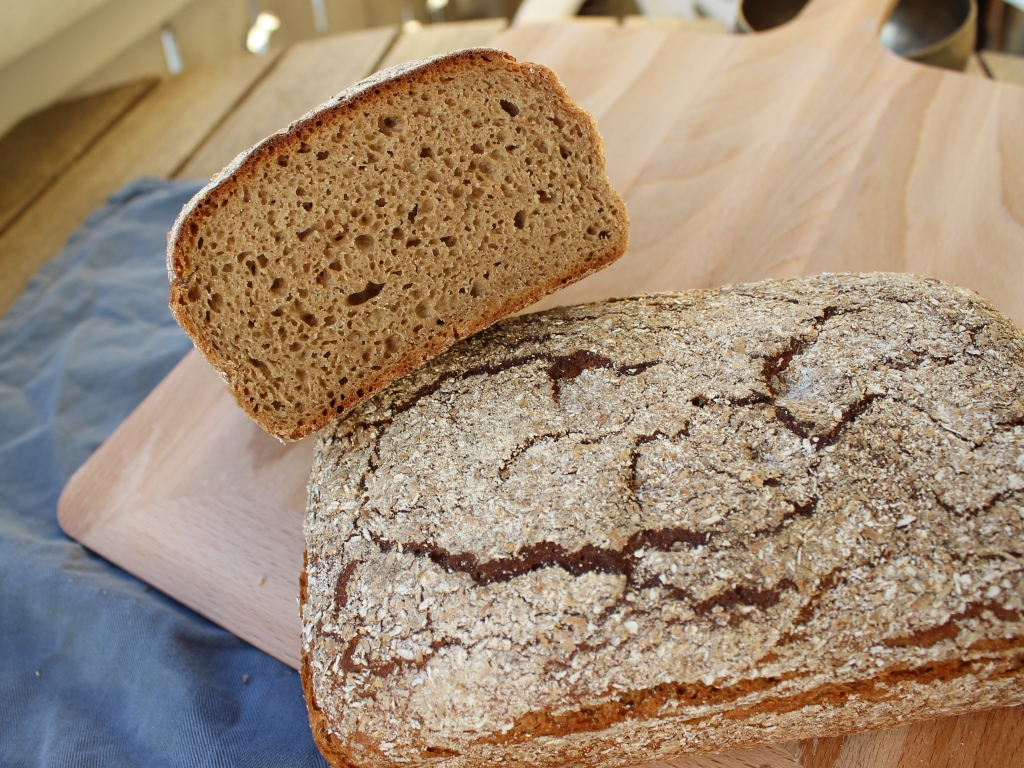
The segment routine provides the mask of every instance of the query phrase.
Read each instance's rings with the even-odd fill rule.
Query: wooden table
[[[54,133],[50,154],[37,149],[38,162],[10,175],[7,189],[18,192],[0,197],[0,312],[11,305],[36,269],[59,250],[65,239],[105,197],[138,174],[184,178],[209,176],[226,164],[235,153],[383,64],[490,42],[505,23],[492,21],[429,26],[417,35],[399,34],[397,29],[383,28],[310,41],[268,55],[227,60],[157,84],[148,82],[124,87],[87,103],[59,105],[38,119],[34,129],[11,134],[0,145],[0,169],[42,128]],[[697,83],[721,62],[720,47],[695,35],[685,38],[662,28],[633,25],[627,36],[610,23],[521,28],[507,32],[498,43],[520,57],[554,66],[576,99],[596,115],[611,147],[617,146],[617,133],[630,129],[622,119],[624,105],[639,109],[656,97],[659,80],[649,81],[643,94],[634,92],[636,79],[658,49],[670,44],[675,65]],[[745,752],[672,761],[674,767],[818,768],[940,766],[1024,766],[1024,712],[1016,708],[915,724],[884,732],[791,743]],[[792,249],[801,259],[777,259],[766,246],[758,263],[723,269],[721,260],[707,259],[716,268],[675,277],[673,287],[697,286],[826,268],[885,267],[886,263],[844,263],[842,252]],[[636,205],[642,196],[644,158],[634,146],[626,152],[609,152],[609,172],[629,201],[634,221],[634,249],[678,248],[657,235],[657,205]],[[707,210],[695,212],[682,233],[671,233],[669,240],[685,237],[688,248],[716,242],[715,226],[737,219],[728,197],[715,189],[713,174],[705,182],[709,191]],[[752,109],[780,117],[790,105],[758,101],[740,94],[720,94]],[[1015,61],[992,56],[984,61],[993,75],[1018,72]],[[602,51],[603,67],[577,68],[578,53],[596,48]],[[284,457],[280,466],[308,462],[308,447]],[[1006,307],[1021,322],[1020,304]],[[546,305],[571,300],[571,295],[546,301]],[[746,141],[757,140],[748,124]],[[598,279],[616,280],[611,270]],[[799,230],[787,242],[800,242]]]

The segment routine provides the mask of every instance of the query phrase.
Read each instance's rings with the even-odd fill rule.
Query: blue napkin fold
[[[326,766],[311,737],[299,674],[65,537],[56,521],[57,499],[70,476],[192,346],[173,320],[167,307],[166,234],[183,204],[199,189],[200,183],[139,179],[125,186],[83,224],[60,253],[37,273],[17,303],[0,319],[0,766],[189,766]]]

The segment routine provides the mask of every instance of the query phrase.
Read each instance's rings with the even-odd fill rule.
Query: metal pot
[[[883,45],[895,53],[909,59],[930,65],[959,70],[964,68],[975,44],[977,11],[976,0],[900,0],[880,31],[879,38]],[[806,4],[808,0],[741,0],[736,26],[744,33],[761,32],[781,25],[795,18]]]
[[[879,36],[882,43],[894,53],[922,63],[958,70],[963,69],[975,46],[976,32],[977,6],[975,0],[901,0],[882,28]]]

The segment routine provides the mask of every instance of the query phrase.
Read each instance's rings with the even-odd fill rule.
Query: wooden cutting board
[[[929,274],[976,289],[1022,324],[1024,310],[1024,87],[933,69],[900,59],[881,47],[876,36],[893,0],[814,0],[795,21],[771,32],[744,37],[601,25],[540,25],[510,29],[493,42],[523,60],[545,63],[559,73],[574,98],[595,115],[605,138],[610,176],[626,200],[633,224],[630,250],[616,265],[541,302],[537,308],[647,291],[677,290],[824,271],[881,269]],[[303,547],[301,527],[312,440],[281,447],[246,419],[205,363],[193,351],[70,480],[59,503],[59,521],[69,535],[197,611],[294,667],[299,661],[297,586]],[[801,751],[803,765],[838,765],[839,749],[827,763]]]

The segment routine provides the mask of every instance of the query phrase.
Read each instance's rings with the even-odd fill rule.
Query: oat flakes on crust
[[[657,759],[874,728],[974,709],[1024,703],[1024,433],[1024,336],[982,298],[934,280],[904,275],[827,275],[611,301],[509,319],[458,345],[370,400],[320,438],[310,482],[303,612],[304,679],[321,746],[337,766],[626,766]]]

